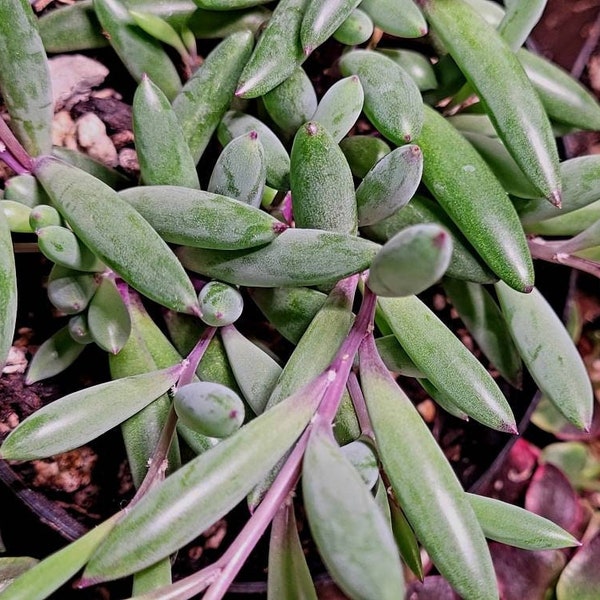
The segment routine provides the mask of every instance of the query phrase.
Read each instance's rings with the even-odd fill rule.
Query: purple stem
[[[9,167],[19,175],[26,174],[30,172],[22,166],[8,151],[0,151],[0,159]]]
[[[580,257],[569,254],[563,254],[559,252],[544,240],[540,238],[532,238],[528,242],[531,253],[534,258],[541,259],[550,262],[564,265],[590,274],[596,277],[600,278],[600,265],[596,262]]]
[[[348,378],[348,389],[356,414],[362,435],[374,440],[374,434],[370,420],[365,400],[356,373],[351,371]]]
[[[4,120],[0,117],[0,139],[6,147],[5,149],[8,154],[10,154],[13,160],[20,164],[20,168],[16,168],[6,160],[5,156],[0,156],[14,171],[20,174],[32,172],[33,164],[31,156],[26,151],[17,139]]]
[[[184,362],[184,366],[178,382],[178,387],[192,383],[197,367],[216,331],[217,327],[209,327],[205,329],[196,345],[189,354]]]

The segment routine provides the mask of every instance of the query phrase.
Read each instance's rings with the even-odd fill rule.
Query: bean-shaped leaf
[[[319,122],[311,121],[300,128],[295,136],[291,154],[291,163],[290,180],[295,223],[298,227],[320,229],[345,233],[357,233],[357,205],[352,174],[344,155],[331,134]]]
[[[431,224],[422,224],[409,227],[399,232],[384,245],[372,261],[367,282],[372,291],[381,296],[406,296],[420,293],[438,281],[447,269],[452,251],[452,241],[448,233],[442,227]]]
[[[250,296],[268,320],[282,336],[294,344],[298,343],[310,323],[325,301],[327,296],[323,293],[307,287],[280,287],[278,288],[257,288],[250,291]]]
[[[538,97],[523,69],[514,54],[495,29],[462,0],[421,0],[420,4],[431,26],[485,104],[488,113],[499,135],[524,173],[545,198],[556,204],[560,204],[561,183],[558,167],[558,153],[548,118]],[[512,81],[509,88],[501,82]]]
[[[546,0],[531,0],[528,2],[514,2],[507,5],[506,13],[498,28],[499,33],[513,51],[517,50],[522,46],[529,36],[531,32],[540,19],[548,1]]]
[[[333,34],[333,38],[340,43],[351,46],[359,45],[367,41],[373,35],[374,27],[372,19],[362,10],[355,8]]]
[[[115,192],[104,183],[78,169],[51,157],[43,157],[36,162],[35,174],[58,209],[84,243],[107,265],[114,270],[133,287],[151,299],[174,310],[196,313],[198,309],[196,294],[187,275],[169,248],[152,227],[126,202]]]
[[[141,569],[167,556],[191,540],[238,504],[248,492],[277,462],[293,444],[311,419],[326,386],[325,379],[307,389],[303,390],[250,422],[234,434],[188,463],[146,494],[116,527],[89,562],[82,578],[89,583],[118,578]]]
[[[386,137],[396,144],[401,145],[412,141],[419,135],[423,120],[423,107],[420,93],[415,83],[405,70],[392,60],[382,54],[366,50],[356,50],[342,56],[339,65],[343,76],[358,75],[364,90],[364,112],[376,128]]]
[[[136,26],[125,5],[119,0],[93,0],[94,11],[104,31],[108,33],[111,45],[135,81],[140,82],[145,73],[162,91],[171,101],[181,89],[181,81],[174,65],[160,42]]]
[[[167,98],[162,92],[145,74],[135,93],[132,108],[135,143],[142,179],[146,185],[178,185],[191,188],[199,188],[200,186],[194,162],[176,115]]]
[[[287,190],[289,186],[290,159],[285,148],[277,136],[265,125],[255,117],[236,111],[229,111],[224,116],[218,128],[217,135],[223,147],[239,136],[255,131],[258,135],[264,150],[266,165],[266,178],[269,185],[280,190]]]
[[[66,546],[35,565],[15,580],[2,595],[13,600],[44,600],[63,585],[83,567],[100,543],[114,526],[120,513],[118,513],[92,529],[76,541]]]
[[[194,248],[179,248],[178,255],[185,267],[195,272],[233,284],[253,287],[308,286],[330,283],[366,269],[379,249],[378,245],[361,238],[347,234],[309,229],[288,229],[269,244],[260,248],[243,251],[225,251]]]
[[[180,123],[194,161],[198,162],[217,126],[229,107],[243,66],[248,60],[253,44],[252,33],[244,30],[231,35],[221,42],[206,58],[203,64],[188,81],[173,102],[173,109]]]
[[[178,366],[105,383],[78,391],[63,397],[45,406],[23,421],[6,439],[0,448],[1,457],[8,460],[29,460],[46,457],[78,447],[97,437],[136,413],[169,389],[176,383],[182,367]]]
[[[32,209],[24,204],[10,200],[0,200],[0,217],[6,224],[11,232],[20,233],[30,233],[35,230],[30,225],[29,219]]]
[[[293,136],[301,125],[312,117],[317,107],[317,97],[312,82],[301,67],[297,67],[288,78],[272,90],[263,95],[264,106],[272,120],[282,131],[285,135]]]
[[[12,177],[5,182],[4,199],[21,203],[27,206],[32,207],[42,204],[49,204],[50,200],[42,187],[32,175],[28,174],[25,174]]]
[[[96,344],[106,351],[114,354],[118,353],[127,341],[131,331],[131,322],[129,313],[113,280],[105,276],[101,282],[90,303],[87,315],[89,330]]]
[[[50,75],[45,51],[38,31],[36,18],[30,5],[26,0],[5,0],[0,7],[0,85],[3,101],[11,118],[12,129],[28,153],[34,156],[50,153],[52,143],[51,130],[53,107]]]
[[[229,197],[250,205],[256,208],[260,207],[266,180],[266,161],[265,152],[257,131],[251,131],[234,139],[225,146],[214,167],[207,188],[209,192]]]
[[[47,287],[47,293],[49,299],[55,307],[66,314],[75,314],[84,311],[95,292],[99,284],[97,276],[91,273],[85,273],[65,268],[56,264],[52,269],[49,276]]]
[[[233,326],[227,326],[220,330],[222,341],[233,372],[237,382],[246,400],[252,409],[257,415],[262,413],[281,373],[282,369],[273,358],[258,346],[244,336]]]
[[[408,145],[394,150],[383,158],[368,172],[356,191],[359,225],[364,226],[373,224],[389,216],[408,203],[416,191],[420,183],[423,169],[423,156],[419,147],[415,145]]]
[[[600,129],[600,106],[595,96],[577,80],[559,66],[543,57],[530,52],[525,49],[521,49],[516,53],[518,58],[540,98],[542,103],[550,118],[561,123],[582,129],[595,131]]]
[[[417,38],[423,36],[427,33],[427,24],[423,16],[416,3],[412,0],[363,0],[361,3],[361,9],[365,11],[372,19],[376,26],[385,32],[396,37],[407,38]]]
[[[86,315],[82,314],[78,314],[70,318],[68,324],[69,332],[73,340],[81,344],[88,344],[93,342],[94,340],[91,336]]]
[[[427,306],[414,296],[401,298],[379,298],[378,302],[379,308],[397,338],[417,367],[423,372],[436,388],[443,390],[456,406],[473,418],[499,431],[514,433],[516,429],[513,413],[497,385],[484,367]]]
[[[37,206],[31,209],[29,217],[29,223],[32,230],[35,231],[43,227],[50,225],[62,225],[63,223],[62,218],[58,212],[53,206],[47,205],[40,205],[42,206]]]
[[[425,107],[425,121],[421,135],[417,141],[423,152],[424,160],[423,181],[461,231],[493,271],[510,285],[523,292],[532,288],[534,277],[533,264],[524,233],[515,210],[502,187],[481,156],[444,118],[432,109]]]
[[[206,247],[215,249],[236,250],[261,246],[275,239],[287,226],[263,211],[236,200],[208,192],[175,186],[141,186],[122,191],[118,194],[131,206],[167,241],[197,247]]]
[[[429,59],[422,54],[413,50],[380,48],[379,51],[399,64],[413,79],[421,91],[425,91],[435,89],[438,85],[434,69]]]
[[[490,556],[482,530],[455,474],[418,412],[377,356],[371,336],[364,341],[359,352],[361,381],[370,418],[375,432],[380,458],[401,506],[416,534],[440,572],[461,596],[469,598],[497,599],[496,580]],[[419,465],[418,476],[406,465]]]
[[[283,598],[301,598],[305,600],[317,600],[317,596],[298,533],[293,504],[287,502],[277,512],[272,522],[269,547],[268,582],[267,596],[268,600],[277,600]]]
[[[539,193],[525,176],[508,151],[499,139],[472,132],[463,132],[463,136],[471,143],[487,163],[507,192],[520,198],[539,199]]]
[[[369,171],[374,165],[391,151],[389,145],[383,140],[374,136],[360,135],[355,135],[341,140],[340,147],[344,153],[354,176],[360,178],[364,178]]]
[[[363,234],[377,242],[385,243],[405,227],[426,223],[440,224],[452,237],[453,252],[446,274],[452,277],[482,283],[491,283],[497,279],[483,262],[479,256],[443,210],[438,204],[422,196],[415,196],[406,206],[389,217],[378,223],[362,229]]]
[[[309,0],[280,0],[258,41],[257,45],[242,72],[237,90],[235,95],[246,98],[254,98],[265,94],[287,79],[306,58],[301,45],[300,36],[301,23]]]
[[[483,286],[469,282],[464,282],[454,279],[445,279],[444,288],[451,302],[469,331],[483,352],[504,378],[514,386],[520,389],[522,382],[522,361],[510,334],[504,317],[491,295]]]
[[[363,108],[364,100],[364,93],[359,79],[356,75],[342,79],[329,88],[319,103],[311,119],[318,122],[327,129],[336,142],[340,142],[355,124]]]
[[[502,310],[515,343],[531,375],[542,392],[571,423],[582,429],[589,429],[594,403],[594,395],[586,368],[578,351],[560,319],[539,291],[535,289],[529,294],[519,294],[499,281],[495,286]]]
[[[322,2],[318,0],[311,0],[308,4],[301,26],[300,37],[303,50],[307,56],[317,47],[329,39],[332,35],[358,5],[362,0],[331,0],[327,2]]]
[[[104,270],[104,266],[85,244],[80,241],[73,231],[65,227],[52,225],[44,227],[36,232],[38,239],[38,246],[41,252],[51,261],[63,267],[79,271],[92,272],[100,271]]]
[[[312,534],[320,554],[333,578],[343,591],[351,597],[369,600],[395,600],[403,596],[404,584],[399,556],[391,531],[373,497],[355,469],[344,455],[330,433],[323,427],[316,427],[311,434],[303,460],[302,481],[303,500]]]
[[[4,217],[0,213],[0,374],[3,368],[12,344],[17,314],[17,285],[13,246],[10,231]]]
[[[30,384],[53,376],[63,371],[73,363],[83,351],[85,346],[76,342],[70,335],[68,325],[59,330],[49,338],[39,347],[29,365],[25,380],[26,384]]]
[[[492,498],[471,494],[467,494],[468,499],[483,530],[486,537],[512,546],[530,550],[542,550],[560,548],[579,545],[578,541],[569,533],[551,521],[534,513],[514,505]]]

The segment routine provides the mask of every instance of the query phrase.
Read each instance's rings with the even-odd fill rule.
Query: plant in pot
[[[10,432],[0,447],[1,459],[25,462],[72,450],[120,426],[136,492],[126,507],[66,547],[35,564],[28,560],[7,563],[0,598],[46,598],[76,575],[79,589],[133,575],[132,598],[222,598],[269,526],[268,598],[317,597],[295,521],[301,513],[327,572],[349,599],[403,598],[407,579],[443,586],[436,597],[499,598],[499,589],[487,539],[532,551],[577,547],[579,540],[552,521],[516,505],[466,491],[422,417],[396,379],[401,376],[455,418],[474,420],[510,439],[519,429],[502,387],[520,386],[522,362],[547,400],[573,427],[589,430],[595,402],[588,374],[570,335],[536,286],[533,258],[565,264],[598,276],[598,156],[559,161],[555,137],[577,128],[600,129],[600,106],[582,86],[549,62],[521,48],[546,2],[506,2],[506,8],[481,0],[375,2],[282,0],[272,4],[199,0],[197,4],[107,0],[79,2],[36,19],[27,1],[9,0],[0,7],[0,88],[10,118],[8,127],[0,120],[1,158],[16,174],[6,185],[1,231],[1,359],[5,360],[12,342],[18,302],[11,231],[35,234],[39,249],[52,264],[47,295],[68,321],[35,354],[25,379],[35,382],[62,372],[92,343],[107,351],[112,380],[77,390],[39,409]],[[110,44],[137,84],[133,101],[133,129],[141,176],[134,182],[80,154],[51,147],[52,95],[46,53],[84,50]],[[172,582],[171,556],[244,502],[249,509],[245,523],[217,560]],[[423,300],[440,284],[489,362],[498,370],[496,379]],[[284,351],[253,339],[248,323],[259,318],[287,342]],[[306,73],[322,49],[321,60],[333,53],[332,86]],[[570,575],[558,584],[559,596],[589,587],[587,579]],[[580,563],[597,555],[597,535],[571,556]],[[197,41],[216,38],[203,58],[198,60]],[[444,579],[424,577],[434,570]]]

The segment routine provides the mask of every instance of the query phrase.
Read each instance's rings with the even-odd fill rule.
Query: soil
[[[18,465],[0,461],[0,530],[7,555],[26,555],[41,558],[58,549],[122,507],[132,497],[132,486],[119,431],[114,431],[78,450],[50,459]],[[26,387],[23,382],[24,363],[41,343],[62,324],[42,290],[51,265],[37,253],[17,254],[20,300],[14,372],[0,378],[0,437],[42,405],[74,390],[109,378],[103,352],[89,347],[75,364],[59,376]],[[530,47],[575,73],[600,96],[600,0],[549,0],[544,17],[531,36]],[[502,474],[507,455],[516,438],[507,443],[506,437],[474,423],[465,424],[435,411],[430,401],[412,386],[411,393],[465,486],[480,493],[489,492]],[[136,164],[131,152],[132,146],[130,105],[133,88],[121,86],[128,78],[106,51],[89,53],[112,69],[104,86],[117,89],[119,93],[87,98],[70,108],[69,114],[74,119],[92,112],[103,121],[117,153],[118,164],[124,172],[135,173]],[[553,265],[537,264],[537,285],[560,313],[568,298],[577,301],[587,316],[580,348],[584,355],[595,347],[591,338],[599,323],[600,307],[597,280]],[[248,515],[240,506],[226,521],[220,522],[179,553],[174,569],[175,576],[180,577],[213,561],[232,538],[237,527]],[[555,440],[527,422],[536,399],[535,386],[527,379],[521,392],[503,387],[526,439],[540,447]],[[266,544],[263,540],[242,572],[228,598],[264,598],[265,552]],[[53,598],[101,599],[122,598],[128,595],[128,582],[119,582],[76,593],[66,584]],[[578,133],[565,137],[563,151],[564,158],[600,151],[600,133]],[[333,600],[345,598],[322,572],[322,566],[306,540],[310,566],[317,577],[320,598]],[[477,349],[453,314],[439,289],[430,299],[439,313],[478,354]],[[335,73],[321,68],[332,63],[327,54],[336,50],[325,47],[308,64],[307,69],[324,88]],[[25,236],[14,241],[32,241]]]

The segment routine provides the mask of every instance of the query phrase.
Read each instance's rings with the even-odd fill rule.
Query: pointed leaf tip
[[[550,195],[548,199],[551,203],[553,205],[557,207],[558,208],[562,208],[562,199],[560,190],[554,190]]]

